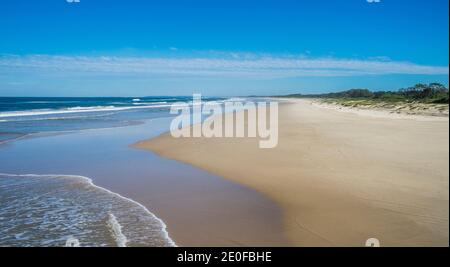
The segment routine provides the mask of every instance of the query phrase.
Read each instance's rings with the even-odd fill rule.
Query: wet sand
[[[79,175],[91,178],[95,184],[138,202],[165,222],[170,237],[180,246],[261,246],[290,244],[283,234],[280,208],[273,201],[252,189],[229,181],[210,173],[179,162],[163,158],[149,152],[129,147],[137,141],[166,132],[171,118],[159,118],[150,120],[143,124],[124,127],[78,131],[61,134],[41,134],[27,137],[15,142],[10,142],[0,145],[0,173],[25,174],[46,174]]]
[[[322,108],[301,99],[280,105],[279,122],[279,143],[275,149],[258,149],[258,140],[253,138],[173,138],[167,134],[157,138],[138,143],[138,147],[150,150],[162,156],[189,164],[254,189],[271,199],[281,207],[283,227],[280,237],[286,236],[292,244],[302,246],[363,246],[368,238],[378,238],[383,246],[448,246],[449,238],[449,118],[438,120],[420,120],[404,118],[376,117]],[[224,195],[224,200],[234,197]]]

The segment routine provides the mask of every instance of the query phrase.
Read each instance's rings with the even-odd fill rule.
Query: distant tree
[[[351,98],[362,98],[373,97],[374,95],[372,92],[367,89],[351,89],[346,92],[346,95]]]
[[[409,98],[416,100],[431,99],[438,98],[442,98],[446,96],[444,95],[448,95],[448,89],[443,85],[439,83],[422,84],[420,83],[412,87],[405,88],[400,90],[399,92],[408,98]]]
[[[438,93],[447,93],[449,92],[448,88],[447,88],[443,85],[439,83],[430,83],[429,86],[432,90]]]
[[[367,89],[350,89],[350,90],[332,93],[303,95],[299,94],[292,94],[291,97],[303,97],[326,98],[354,98],[377,99],[384,101],[419,101],[429,103],[449,103],[449,89],[442,84],[438,83],[433,83],[427,84],[419,83],[415,85],[407,88],[403,88],[397,91],[384,91],[372,92]]]

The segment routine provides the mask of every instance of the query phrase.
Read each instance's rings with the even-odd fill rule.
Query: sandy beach
[[[277,147],[272,149],[260,149],[256,138],[173,138],[168,134],[136,144],[139,148],[148,149],[163,157],[187,163],[229,180],[258,191],[278,205],[281,210],[282,232],[276,233],[282,239],[287,238],[286,245],[309,246],[363,246],[368,238],[378,238],[383,246],[449,246],[449,118],[418,119],[411,117],[369,116],[365,113],[346,112],[314,105],[308,100],[292,100],[279,106],[279,142]]]

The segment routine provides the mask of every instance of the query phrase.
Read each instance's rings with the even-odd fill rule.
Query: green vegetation
[[[367,89],[353,89],[341,92],[320,94],[311,94],[307,95],[297,94],[287,95],[281,97],[308,98],[314,98],[355,101],[360,102],[359,105],[378,103],[380,102],[395,103],[403,102],[408,103],[441,104],[449,104],[449,89],[439,83],[431,83],[429,84],[417,84],[411,87],[401,89],[397,91],[381,91],[373,92]]]
[[[320,103],[336,105],[343,107],[363,109],[388,111],[389,113],[439,116],[444,116],[448,117],[449,111],[449,90],[444,85],[437,83],[431,83],[429,84],[417,84],[411,87],[405,88],[395,91],[383,91],[373,92],[367,89],[353,89],[345,91],[333,93],[301,95],[303,94],[294,94],[280,97],[293,98],[307,98],[318,99]]]

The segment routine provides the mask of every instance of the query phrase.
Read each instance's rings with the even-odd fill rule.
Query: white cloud
[[[302,56],[282,56],[266,55],[240,56],[234,53],[230,56],[214,57],[187,57],[183,58],[163,57],[127,57],[101,56],[69,56],[35,55],[20,56],[16,55],[0,55],[0,73],[7,72],[29,71],[35,73],[52,73],[65,74],[86,72],[104,74],[146,74],[190,76],[236,77],[259,78],[276,78],[318,76],[345,76],[368,75],[401,74],[449,75],[449,66],[430,66],[404,62],[393,61],[384,57],[365,59],[314,58]]]

